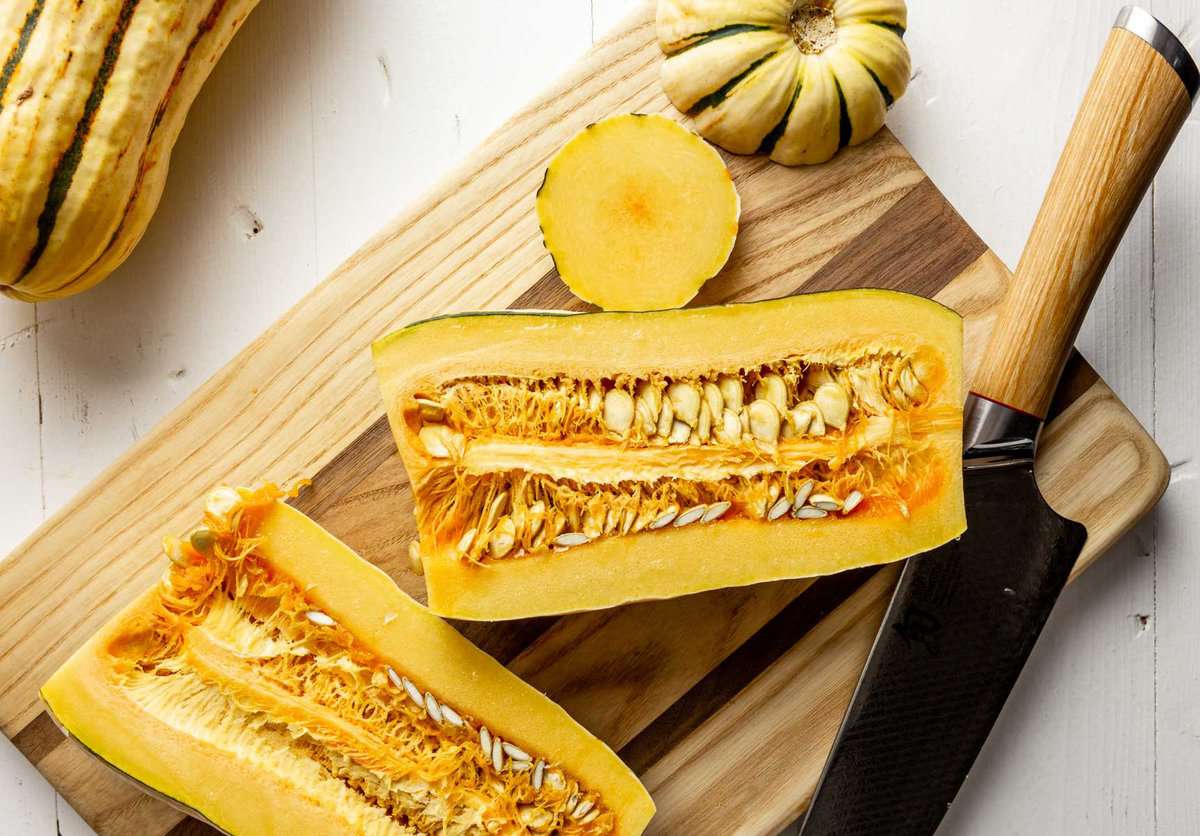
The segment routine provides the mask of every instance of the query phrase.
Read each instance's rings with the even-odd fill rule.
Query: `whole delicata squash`
[[[419,537],[412,551],[423,567],[432,610],[466,619],[503,619],[590,609],[770,580],[824,574],[905,557],[940,545],[966,528],[961,485],[962,327],[958,314],[926,299],[889,291],[853,290],[718,307],[645,313],[560,314],[532,312],[460,315],[417,323],[376,342],[373,350],[389,419],[412,484]]]
[[[0,294],[29,302],[71,296],[103,280],[126,259],[147,228],[165,185],[171,151],[192,103],[222,53],[258,0],[176,0],[167,3],[140,0],[5,0],[0,3]]]
[[[392,581],[302,514],[278,501],[280,492],[269,486],[256,490],[219,488],[209,499],[202,528],[164,544],[173,562],[159,585],[143,594],[70,658],[40,692],[54,719],[83,746],[140,784],[231,834],[442,834],[450,836],[501,834],[640,834],[655,809],[646,791],[617,757],[545,696],[528,686],[398,589]]]
[[[843,147],[863,143],[883,126],[887,108],[905,92],[911,73],[910,56],[903,40],[908,17],[904,0],[659,0],[657,16],[658,41],[667,56],[662,66],[662,85],[675,107],[691,115],[700,134],[725,149],[740,154],[763,153],[786,165],[824,163]]]

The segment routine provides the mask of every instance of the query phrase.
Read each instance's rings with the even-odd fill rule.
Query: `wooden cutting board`
[[[534,193],[549,157],[579,128],[612,112],[674,112],[659,88],[652,8],[648,5],[592,50],[571,73],[501,128],[435,191],[367,244],[0,564],[0,726],[98,832],[128,834],[186,833],[206,829],[116,777],[65,740],[38,704],[37,688],[74,648],[162,572],[158,540],[195,520],[201,495],[215,484],[312,477],[313,484],[296,503],[422,599],[422,583],[406,567],[405,549],[414,532],[409,489],[384,419],[367,349],[371,339],[414,320],[442,312],[505,307],[581,308],[564,288],[543,248],[534,213]],[[666,834],[772,834],[803,811],[898,573],[891,567],[817,580],[768,584],[561,618],[460,626],[467,635],[555,700],[616,749],[642,776],[660,808],[651,832]],[[742,231],[729,268],[704,288],[696,304],[755,299],[832,288],[883,286],[927,295],[956,308],[967,318],[968,366],[973,368],[1010,275],[887,130],[870,142],[816,168],[786,169],[759,158],[727,157],[743,201]],[[1075,357],[1065,377],[1038,457],[1039,482],[1053,506],[1090,529],[1080,571],[1134,524],[1165,490],[1169,468],[1150,438],[1084,361]]]

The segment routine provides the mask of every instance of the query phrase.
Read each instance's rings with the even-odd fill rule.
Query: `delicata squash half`
[[[165,546],[173,562],[160,584],[137,599],[68,660],[42,688],[42,697],[56,721],[77,741],[132,779],[226,832],[240,834],[640,834],[655,809],[647,793],[618,758],[549,699],[524,683],[398,589],[390,579],[299,512],[279,502],[280,491],[268,486],[257,490],[220,488],[209,498],[203,526]]]
[[[373,349],[389,419],[412,485],[420,539],[411,547],[425,574],[430,608],[441,614],[466,619],[504,619],[582,610],[778,579],[826,574],[923,552],[959,535],[966,528],[961,483],[962,326],[958,314],[934,302],[891,291],[854,289],[753,303],[661,312],[571,314],[532,312],[458,315],[416,323],[377,341]]]

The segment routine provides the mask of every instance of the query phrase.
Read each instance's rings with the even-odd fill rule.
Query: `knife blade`
[[[935,831],[966,777],[1018,677],[1085,542],[1087,529],[1052,510],[1038,490],[1034,468],[1037,438],[1065,362],[1093,294],[1129,222],[1200,90],[1200,70],[1177,38],[1148,12],[1130,6],[1121,11],[1080,109],[972,384],[964,412],[964,483],[968,528],[960,539],[911,560],[905,566],[800,829],[800,836],[927,836]]]

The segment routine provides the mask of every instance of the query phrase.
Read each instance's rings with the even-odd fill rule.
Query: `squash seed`
[[[726,408],[722,411],[720,426],[714,430],[718,442],[725,444],[734,444],[738,442],[742,433],[742,425],[738,413]]]
[[[540,791],[544,780],[545,762],[539,759],[535,765],[531,781],[533,787],[535,791]]]
[[[791,410],[790,419],[798,435],[809,435],[820,436],[824,435],[826,430],[823,417],[820,410],[815,403],[810,401],[801,404]]]
[[[723,516],[731,507],[732,503],[728,501],[720,501],[709,506],[702,518],[702,523],[708,523],[716,520]]]
[[[189,536],[189,541],[193,549],[203,554],[211,550],[216,540],[215,535],[207,528],[200,527],[194,530]]]
[[[813,494],[809,500],[809,504],[822,510],[829,511],[837,511],[842,507],[841,503],[834,497],[824,494]]]
[[[677,381],[668,386],[666,393],[672,404],[675,418],[684,422],[690,427],[694,427],[698,420],[700,410],[701,398],[701,391],[696,385],[685,382]]]
[[[850,405],[848,394],[844,388],[836,383],[831,382],[822,384],[814,393],[813,400],[822,415],[823,423],[838,430],[844,430],[847,422]]]
[[[714,383],[706,381],[702,387],[703,395],[710,412],[713,417],[721,415],[725,405],[723,396],[719,387]]]
[[[553,539],[552,543],[557,546],[564,547],[569,547],[581,545],[589,542],[590,538],[587,535],[580,532],[564,532]]]
[[[572,818],[579,819],[591,811],[594,806],[594,801],[590,799],[586,799],[578,804],[571,813]]]
[[[403,685],[401,681],[401,678],[391,666],[386,666],[386,673],[388,678],[395,687],[399,689],[403,689]]]
[[[674,411],[672,403],[669,399],[662,400],[656,431],[659,436],[667,437],[670,434],[674,423]]]
[[[862,501],[865,496],[858,490],[852,490],[847,496],[842,505],[842,513],[847,514],[854,510]]]
[[[509,553],[515,544],[516,531],[514,521],[509,517],[504,517],[496,526],[489,538],[489,550],[492,556],[498,558],[503,557]]]
[[[424,692],[424,704],[427,712],[432,719],[440,725],[443,721],[443,717],[440,705],[429,691]]]
[[[526,771],[532,768],[532,763],[527,760],[512,760],[509,765],[512,771],[517,772],[521,772]]]
[[[787,412],[787,389],[782,377],[773,373],[764,376],[759,380],[755,388],[755,395],[756,399],[769,401],[781,413]]]
[[[331,627],[336,624],[333,618],[321,611],[317,610],[308,610],[305,614],[306,618],[311,622],[320,626]]]
[[[767,513],[767,519],[771,521],[777,520],[785,514],[791,508],[791,504],[786,497],[782,497],[771,506]]]
[[[804,506],[793,512],[793,517],[797,519],[816,519],[823,518],[828,516],[828,512],[822,509],[811,506]]]
[[[680,527],[685,526],[702,518],[707,509],[707,505],[697,505],[689,508],[682,512],[674,521],[674,527]]]
[[[474,542],[477,532],[477,528],[471,528],[462,535],[457,545],[457,549],[460,554],[466,554],[470,549]]]
[[[610,389],[604,397],[604,420],[607,427],[611,430],[623,436],[628,433],[632,426],[635,413],[635,406],[633,398],[628,392],[618,389]]]
[[[485,757],[490,756],[492,745],[492,738],[490,733],[486,726],[480,726],[479,739],[481,749],[485,752]]]
[[[421,691],[417,688],[413,682],[406,677],[401,677],[401,684],[407,694],[418,707],[424,707],[424,700]]]
[[[418,406],[421,418],[425,421],[435,423],[443,421],[445,417],[445,413],[444,406],[438,401],[418,396],[413,399]]]
[[[494,736],[492,742],[491,755],[493,768],[499,772],[503,767],[503,763],[502,742],[499,738]]]
[[[206,500],[205,511],[217,524],[217,528],[223,530],[231,528],[230,521],[233,514],[241,503],[241,498],[235,489],[227,486],[220,486],[211,491]]]
[[[797,510],[805,504],[814,490],[814,484],[812,480],[805,480],[797,489],[792,505],[793,509]]]
[[[668,443],[673,444],[679,444],[687,442],[691,434],[691,428],[688,424],[681,420],[674,420],[668,439]]]
[[[515,745],[505,740],[502,744],[503,751],[511,758],[515,760],[531,761],[531,756]]]
[[[723,406],[736,412],[740,411],[744,403],[744,386],[740,378],[727,374],[723,374],[718,377],[717,385],[723,400]]]
[[[751,432],[759,440],[765,443],[773,444],[777,441],[780,431],[780,413],[770,401],[763,399],[757,399],[750,404],[747,410]]]
[[[679,512],[677,506],[671,506],[651,522],[648,527],[652,530],[660,529],[671,523],[675,518]]]
[[[702,443],[707,442],[711,435],[713,414],[707,401],[704,401],[701,406],[696,431],[697,438]]]
[[[441,706],[441,711],[445,720],[452,725],[460,728],[464,726],[465,722],[461,716],[449,705],[443,703]]]

